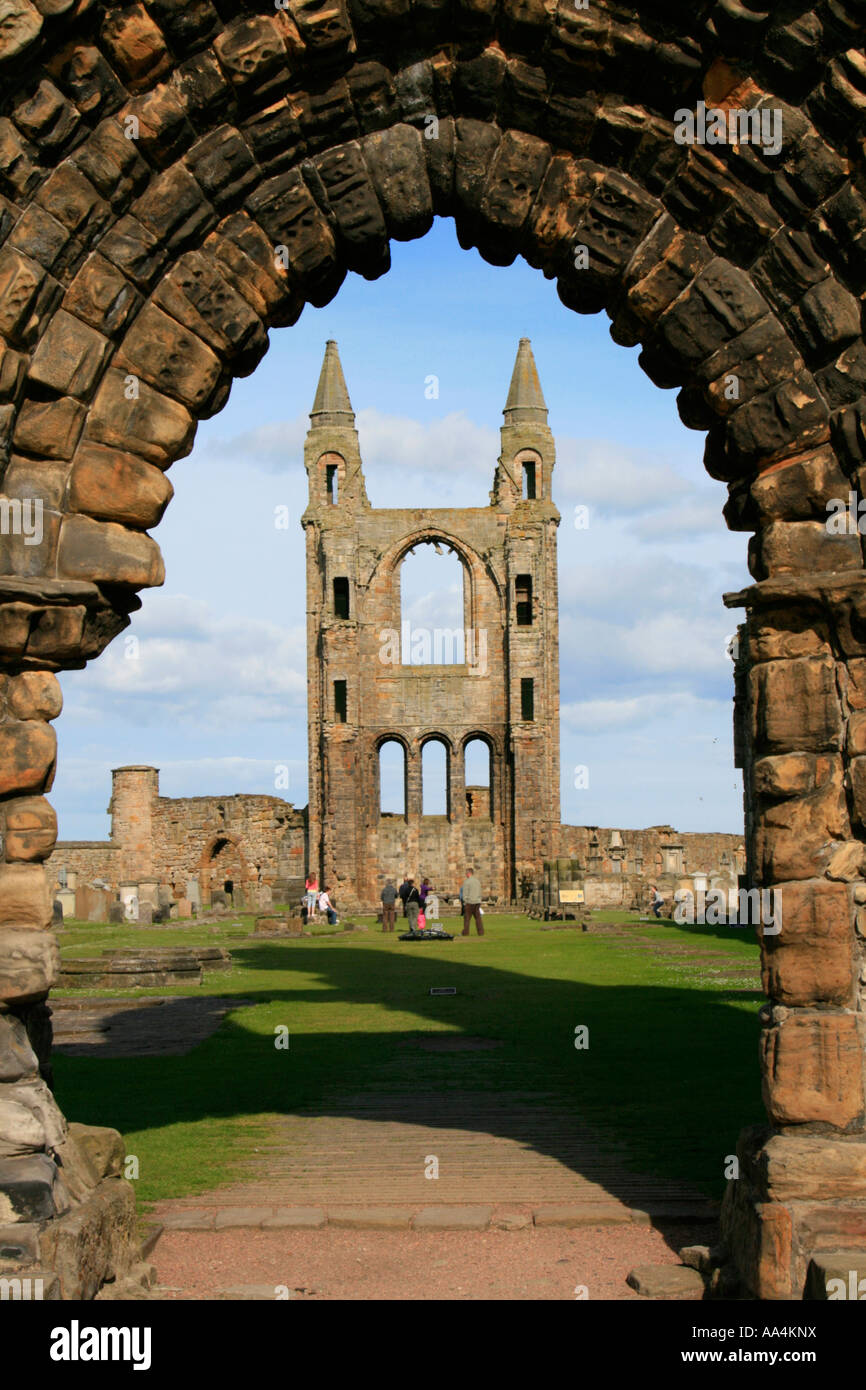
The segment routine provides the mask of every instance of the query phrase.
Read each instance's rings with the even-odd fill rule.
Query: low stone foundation
[[[230,951],[219,947],[183,947],[179,948],[153,948],[115,953],[106,950],[100,957],[68,959],[63,962],[58,984],[62,988],[89,990],[104,988],[132,988],[163,987],[174,984],[200,985],[205,972],[230,970],[232,961]]]
[[[722,1207],[721,1230],[723,1245],[730,1253],[729,1266],[743,1295],[768,1300],[785,1300],[827,1296],[816,1292],[813,1258],[821,1263],[828,1255],[845,1264],[845,1255],[858,1251],[860,1264],[866,1259],[866,1142],[863,1135],[795,1134],[756,1126],[743,1132],[738,1145],[739,1179],[729,1181]]]
[[[141,1265],[136,1230],[134,1187],[121,1176],[126,1150],[120,1134],[111,1129],[71,1124],[53,1153],[34,1153],[0,1161],[0,1277],[21,1280],[21,1286],[11,1285],[24,1298],[76,1300],[97,1298],[108,1285],[124,1289],[123,1297],[141,1297],[148,1280],[147,1267]]]

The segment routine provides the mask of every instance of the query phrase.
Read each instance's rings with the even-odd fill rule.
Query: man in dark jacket
[[[416,931],[418,927],[418,916],[421,906],[421,900],[418,888],[414,885],[414,880],[410,878],[407,882],[409,890],[405,901],[405,912],[408,922],[410,931]]]
[[[393,879],[389,877],[386,881],[381,892],[383,932],[394,931],[395,927],[395,907],[397,892]]]
[[[402,914],[404,918],[407,916],[406,907],[406,903],[410,890],[410,881],[405,876],[398,891],[402,906]]]

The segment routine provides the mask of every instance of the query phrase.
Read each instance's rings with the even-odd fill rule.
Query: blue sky
[[[439,219],[425,239],[392,246],[392,270],[373,284],[350,274],[334,302],[320,310],[307,307],[295,327],[272,331],[270,351],[251,377],[236,382],[223,412],[200,426],[192,455],[171,468],[175,497],[155,534],[168,572],[164,588],[147,591],[131,625],[90,668],[61,676],[66,706],[58,721],[59,763],[53,794],[63,839],[105,837],[111,768],[128,762],[157,765],[164,796],[275,791],[275,769],[289,768],[288,800],[306,804],[304,542],[299,520],[307,501],[302,443],[327,338],[336,338],[356,415],[368,492],[373,506],[485,506],[499,449],[499,429],[518,340],[530,336],[558,445],[553,491],[559,510],[562,820],[626,828],[669,822],[680,830],[742,831],[741,777],[733,768],[731,721],[733,677],[724,645],[738,618],[722,607],[721,594],[748,583],[745,536],[728,533],[721,516],[726,490],[703,472],[703,434],[686,430],[676,412],[675,393],[656,389],[637,367],[637,352],[612,343],[606,316],[581,317],[561,306],[553,285],[521,261],[502,269],[459,247],[452,222]],[[421,616],[432,607],[422,578],[412,591],[412,611]],[[575,506],[589,507],[589,528],[575,529]],[[274,526],[275,507],[289,507],[289,529]],[[425,380],[439,377],[439,399],[426,399]],[[588,768],[588,787],[575,788],[576,766]]]

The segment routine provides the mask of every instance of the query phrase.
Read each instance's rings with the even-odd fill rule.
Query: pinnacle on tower
[[[345,425],[353,427],[355,418],[343,373],[336,341],[328,340],[326,344],[325,353],[315,398],[310,417],[312,426]]]
[[[517,425],[528,423],[547,424],[548,414],[529,338],[520,339],[504,413],[506,425]]]

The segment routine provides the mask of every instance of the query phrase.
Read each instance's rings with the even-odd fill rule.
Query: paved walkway
[[[640,1222],[656,1216],[674,1221],[713,1216],[713,1209],[698,1192],[683,1184],[630,1172],[617,1152],[574,1115],[542,1096],[521,1093],[459,1092],[333,1095],[326,1104],[274,1121],[269,1142],[248,1165],[246,1180],[193,1197],[158,1203],[155,1215],[174,1229],[219,1229],[226,1226],[357,1224],[366,1210],[372,1227],[388,1216],[388,1226],[417,1225],[429,1208],[447,1208],[452,1226],[458,1208],[486,1228],[504,1209],[515,1218],[522,1214],[535,1225]]]

